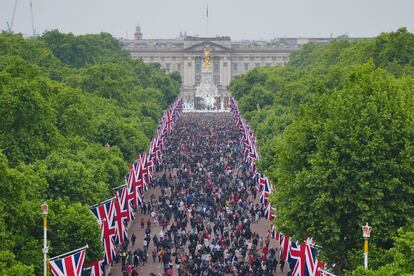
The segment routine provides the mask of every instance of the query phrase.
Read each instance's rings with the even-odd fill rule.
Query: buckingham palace
[[[137,26],[133,39],[121,39],[122,47],[129,52],[132,58],[141,59],[146,63],[158,63],[168,72],[178,71],[182,77],[182,95],[187,98],[193,95],[197,87],[201,83],[203,53],[205,49],[209,49],[211,54],[212,72],[212,79],[221,96],[228,97],[228,93],[227,88],[232,78],[240,74],[245,73],[257,67],[268,66],[283,66],[288,62],[290,54],[299,49],[305,44],[311,42],[322,44],[328,43],[334,38],[284,38],[267,41],[252,41],[248,40],[236,41],[232,41],[229,36],[206,37],[189,36],[182,34],[178,37],[174,39],[144,39],[140,26]]]

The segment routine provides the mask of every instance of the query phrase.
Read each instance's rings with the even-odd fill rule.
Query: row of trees
[[[335,270],[359,275],[365,273],[358,265],[362,264],[362,237],[361,226],[369,222],[373,228],[370,250],[370,274],[394,275],[414,272],[414,80],[414,35],[403,28],[395,32],[382,34],[375,38],[352,42],[344,40],[336,40],[327,45],[308,44],[292,55],[288,65],[282,68],[258,68],[232,81],[230,88],[233,95],[239,102],[239,107],[257,134],[261,157],[259,167],[271,179],[276,191],[272,198],[276,213],[276,225],[280,231],[302,241],[304,237],[312,237],[322,247],[320,254]]]
[[[121,49],[118,41],[108,34],[78,36],[51,31],[34,41],[25,39],[21,35],[0,34],[0,257],[0,275],[39,275],[42,270],[42,230],[40,205],[47,200],[50,206],[49,225],[50,255],[55,256],[88,243],[87,260],[99,260],[102,256],[99,226],[89,210],[89,206],[113,195],[112,188],[123,183],[129,164],[134,158],[136,153],[145,150],[156,130],[156,126],[163,111],[178,95],[182,80],[177,73],[167,74],[157,66],[145,65],[141,60],[131,60],[126,52]],[[110,148],[104,148],[108,142]]]

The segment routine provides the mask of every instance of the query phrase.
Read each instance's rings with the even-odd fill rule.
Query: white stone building
[[[333,38],[288,38],[269,41],[232,41],[230,37],[226,36],[218,37],[197,37],[184,35],[180,34],[180,37],[175,39],[144,39],[140,26],[137,26],[133,40],[121,40],[124,49],[128,51],[132,58],[140,58],[146,63],[158,63],[168,72],[178,71],[181,74],[183,82],[182,87],[182,93],[184,97],[194,96],[195,89],[201,80],[201,70],[203,51],[207,48],[211,49],[213,76],[214,83],[219,88],[219,94],[226,97],[228,94],[227,88],[232,78],[238,75],[246,72],[254,68],[264,66],[283,66],[288,62],[290,54],[295,51],[308,42],[323,43],[329,42]]]

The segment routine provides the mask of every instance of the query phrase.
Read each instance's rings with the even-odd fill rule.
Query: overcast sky
[[[371,37],[383,32],[393,31],[402,26],[407,27],[412,33],[414,29],[414,0],[408,0],[222,0],[32,0],[35,26],[38,33],[52,29],[78,34],[108,32],[117,37],[132,37],[137,21],[141,25],[144,38],[174,38],[182,31],[186,31],[190,35],[197,34],[204,37],[207,33],[206,14],[207,3],[209,8],[208,29],[208,36],[229,35],[233,40],[248,39],[271,39],[277,37],[326,37],[347,34],[354,37]],[[32,33],[29,0],[18,0],[13,31],[27,34]],[[0,0],[0,23],[1,29],[6,29],[6,22],[11,20],[15,0]]]

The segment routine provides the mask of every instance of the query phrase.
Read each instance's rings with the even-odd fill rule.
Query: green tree
[[[0,275],[5,276],[9,275],[22,276],[34,276],[35,274],[33,266],[28,266],[21,263],[16,260],[16,258],[13,253],[12,253],[8,251],[0,251]]]
[[[30,162],[38,158],[44,158],[53,146],[56,146],[58,139],[58,133],[55,124],[56,114],[47,95],[47,83],[35,80],[31,82],[22,81],[12,85],[0,94],[0,116],[2,120],[0,127],[0,145],[14,166],[20,161]]]
[[[102,256],[99,226],[91,213],[88,206],[99,202],[113,195],[113,188],[123,183],[129,167],[128,163],[133,161],[137,153],[146,149],[163,111],[178,95],[181,83],[179,73],[167,74],[161,69],[144,63],[140,60],[131,60],[116,39],[107,34],[76,36],[72,34],[64,34],[55,30],[47,33],[37,40],[24,39],[21,35],[0,34],[0,150],[0,275],[39,275],[42,271],[41,239],[42,229],[40,205],[47,199],[51,207],[49,222],[51,255],[57,255],[87,244],[91,247],[87,253],[87,260],[99,260]],[[106,143],[110,143],[110,149],[105,148]]]
[[[253,111],[257,109],[258,108],[262,108],[268,105],[271,105],[273,101],[273,95],[262,87],[258,85],[255,85],[247,95],[241,99],[239,105],[241,109],[248,112],[249,111]]]
[[[46,181],[35,173],[29,166],[21,165],[16,168],[10,168],[5,155],[0,152],[0,215],[0,236],[1,240],[0,249],[0,270],[13,271],[20,273],[26,272],[31,275],[30,264],[41,263],[41,255],[36,253],[41,251],[41,245],[40,241],[42,225],[41,224],[40,206],[46,190]]]
[[[341,271],[350,271],[360,264],[360,248],[362,243],[360,226],[367,221],[378,231],[371,241],[371,267],[375,269],[393,260],[386,253],[393,245],[397,228],[406,226],[414,211],[412,174],[413,160],[413,64],[410,56],[414,35],[403,28],[395,32],[382,34],[376,38],[356,41],[336,40],[326,45],[307,44],[300,50],[291,55],[288,65],[282,68],[258,68],[233,80],[230,86],[231,93],[239,102],[239,108],[257,135],[261,158],[258,165],[262,172],[269,176],[276,188],[272,199],[277,211],[277,224],[279,229],[299,240],[306,236],[312,236],[323,247],[320,251],[321,257]],[[255,111],[255,103],[269,94],[273,101]]]
[[[103,255],[103,246],[101,240],[99,227],[94,216],[87,206],[78,203],[66,205],[62,200],[58,199],[50,203],[50,214],[48,215],[49,227],[49,245],[50,249],[49,254],[52,257],[87,245],[90,247],[87,249],[86,260],[89,261],[93,261],[101,259]]]
[[[413,71],[412,67],[414,66],[414,58],[412,54],[414,50],[414,34],[408,32],[406,28],[401,28],[395,32],[391,33],[384,33],[377,37],[374,44],[373,49],[373,59],[376,65],[385,68],[394,74],[398,76],[405,75],[403,74],[409,72],[412,76]]]
[[[413,166],[414,116],[413,82],[406,80],[398,81],[384,71],[374,69],[370,63],[355,69],[348,74],[348,83],[344,89],[316,97],[312,103],[304,109],[301,117],[286,128],[283,134],[273,145],[277,153],[275,171],[268,171],[278,192],[274,196],[273,202],[277,209],[278,227],[285,233],[294,234],[298,238],[305,236],[312,236],[322,245],[330,263],[336,263],[342,267],[347,266],[347,254],[358,245],[362,243],[358,229],[365,221],[369,221],[377,231],[374,240],[377,245],[388,248],[393,244],[390,238],[398,227],[405,225],[413,210],[413,183],[409,172]]]

